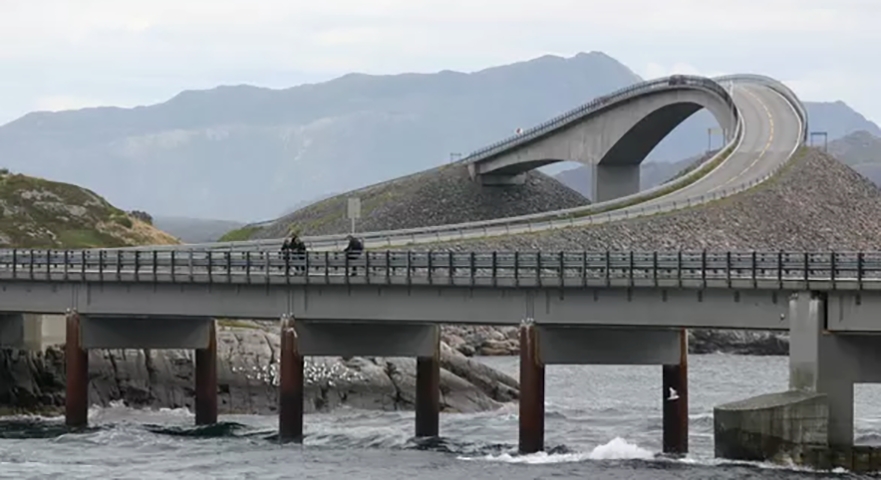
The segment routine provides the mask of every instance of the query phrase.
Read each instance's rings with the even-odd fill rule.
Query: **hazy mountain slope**
[[[153,224],[158,228],[172,235],[186,243],[203,243],[216,241],[228,231],[241,227],[243,224],[239,222],[221,220],[197,219],[182,217],[153,217]]]
[[[122,208],[146,210],[155,215],[252,221],[273,218],[298,203],[334,192],[343,192],[444,164],[453,152],[463,154],[511,134],[518,127],[528,127],[598,96],[641,80],[630,69],[606,55],[594,52],[567,58],[548,56],[471,73],[450,72],[380,76],[350,74],[328,82],[279,90],[242,86],[225,86],[203,91],[186,91],[161,104],[130,109],[97,108],[55,113],[31,113],[0,128],[0,157],[9,168],[25,173],[56,178],[94,189]],[[714,124],[710,115],[701,111],[673,132],[652,154],[649,159],[676,160],[698,154],[706,148],[706,128]],[[871,131],[879,128],[839,102],[830,104],[808,105],[813,129],[826,129],[832,137],[860,129]]]
[[[881,186],[881,136],[877,136],[865,131],[858,131],[829,143],[828,148],[831,154],[876,184]]]

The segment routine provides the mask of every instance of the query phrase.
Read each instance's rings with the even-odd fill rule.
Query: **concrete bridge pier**
[[[592,166],[593,172],[593,203],[607,201],[640,192],[640,163],[633,164],[595,164]]]
[[[590,327],[567,325],[538,325],[526,320],[520,327],[520,395],[519,452],[526,454],[543,450],[545,405],[545,365],[664,365],[664,452],[684,454],[688,449],[687,356],[687,339],[685,330],[665,328]],[[671,388],[676,392],[671,400],[670,392]]]
[[[195,349],[195,405],[196,423],[200,425],[215,423],[217,419],[216,336],[214,319],[198,317],[126,317],[103,315],[82,315],[75,311],[68,311],[66,318],[65,358],[66,380],[65,418],[67,426],[82,427],[88,424],[88,384],[89,380],[88,361],[88,349]]]
[[[209,330],[209,340],[206,348],[196,349],[195,354],[195,425],[207,425],[217,423],[218,414],[217,391],[217,355],[216,326],[213,321]]]
[[[304,402],[303,398],[304,388],[304,361],[299,349],[297,333],[292,316],[284,315],[281,320],[281,346],[279,372],[279,440],[283,442],[292,441],[301,442],[303,437],[303,430]]]
[[[854,383],[881,383],[881,336],[861,334],[857,331],[848,332],[829,315],[859,315],[858,292],[799,292],[792,295],[789,309],[790,331],[790,374],[788,391],[762,395],[718,406],[714,410],[715,453],[717,457],[760,461],[788,457],[801,464],[809,450],[819,449],[825,452],[851,452],[854,445]]]
[[[415,407],[415,437],[435,437],[439,435],[440,389],[440,337],[438,329],[437,341],[434,355],[417,357]]]
[[[688,432],[689,423],[688,408],[688,377],[687,373],[688,341],[687,330],[683,329],[679,332],[680,358],[677,364],[662,365],[662,369],[663,453],[682,455],[687,454],[689,437]]]
[[[65,365],[66,383],[65,410],[65,422],[67,426],[77,428],[86,426],[88,418],[88,381],[89,369],[88,352],[83,348],[81,332],[81,320],[79,314],[74,311],[68,311],[66,317]]]
[[[537,327],[530,321],[521,323],[519,332],[520,350],[520,380],[519,419],[519,453],[528,454],[542,451],[544,447],[545,395],[545,368],[540,356]]]
[[[440,386],[440,330],[438,325],[398,322],[380,323],[328,320],[306,320],[296,321],[286,314],[282,319],[279,402],[279,437],[281,441],[301,441],[303,437],[304,396],[304,357],[309,356],[335,356],[350,357],[361,356],[416,357],[415,414],[415,437],[433,437],[439,434]]]

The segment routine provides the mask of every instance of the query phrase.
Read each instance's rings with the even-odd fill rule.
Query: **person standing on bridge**
[[[360,257],[360,256],[363,251],[363,242],[359,239],[351,235],[347,235],[348,244],[344,251],[349,261],[350,262]],[[356,273],[356,267],[352,267],[349,274],[353,277]]]
[[[301,273],[305,270],[305,265],[299,265],[300,262],[305,263],[306,253],[307,249],[306,245],[299,236],[299,232],[295,230],[292,231],[290,239],[286,240],[282,246],[282,251],[285,256],[286,270],[286,275],[289,270],[291,260],[293,259],[297,264],[295,267],[295,271]]]

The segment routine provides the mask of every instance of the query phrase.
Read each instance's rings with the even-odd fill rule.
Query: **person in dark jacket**
[[[350,262],[360,257],[364,247],[362,241],[352,235],[347,236],[348,244],[344,251],[346,253],[347,257]],[[350,275],[354,276],[356,273],[356,267],[351,267],[351,271]]]
[[[286,239],[282,247],[282,252],[284,253],[286,261],[286,267],[288,267],[291,259],[299,264],[305,261],[307,248],[306,245],[295,230],[291,235],[290,239]],[[295,267],[295,272],[303,272],[306,267],[299,265]]]

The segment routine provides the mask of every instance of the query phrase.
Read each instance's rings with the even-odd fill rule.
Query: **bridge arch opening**
[[[595,202],[608,200],[638,192],[642,188],[648,188],[671,178],[689,166],[684,160],[696,161],[710,149],[717,149],[731,138],[736,124],[736,113],[721,95],[697,89],[675,89],[658,92],[625,101],[494,156],[477,161],[474,170],[487,185],[513,183],[527,170],[538,169],[553,175],[564,170],[573,170],[576,163],[587,167],[591,171],[580,174],[581,184],[577,190],[585,194]],[[646,181],[642,181],[641,165],[648,159],[665,162],[646,169]],[[585,177],[590,179],[590,186],[583,185]],[[569,172],[571,178],[578,172]]]

